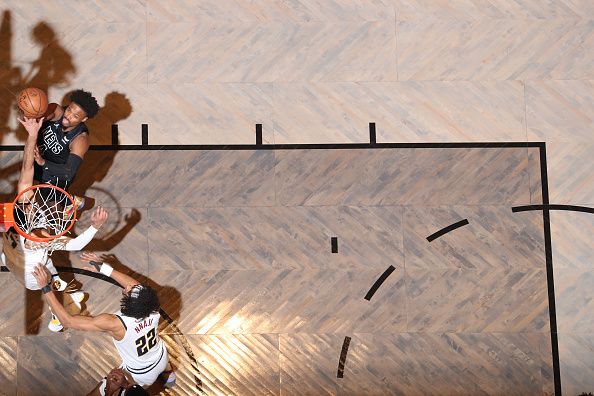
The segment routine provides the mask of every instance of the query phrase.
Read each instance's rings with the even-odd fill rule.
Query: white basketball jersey
[[[123,361],[123,365],[130,373],[138,375],[144,374],[155,368],[164,356],[164,346],[162,341],[158,335],[158,326],[160,315],[158,311],[143,319],[137,319],[122,315],[120,310],[116,314],[125,326],[126,330],[125,337],[121,340],[113,340],[116,347]]]

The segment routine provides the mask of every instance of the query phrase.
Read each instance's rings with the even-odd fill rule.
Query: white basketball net
[[[74,220],[74,204],[71,199],[67,195],[56,189],[48,187],[35,188],[24,194],[14,206],[14,220],[16,225],[25,233],[30,234],[35,230],[41,230],[45,237],[55,237],[51,240],[46,242],[41,242],[29,241],[28,245],[32,248],[37,249],[48,249],[49,252],[63,248],[66,242],[63,237],[57,237],[66,230]]]

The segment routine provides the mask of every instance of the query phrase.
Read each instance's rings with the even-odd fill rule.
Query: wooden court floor
[[[588,0],[291,0],[111,0],[78,2],[2,0],[0,13],[0,196],[11,199],[24,131],[17,126],[13,96],[26,85],[46,89],[51,101],[66,102],[68,92],[79,87],[92,91],[102,107],[98,116],[88,122],[93,145],[141,145],[145,123],[151,151],[94,149],[86,160],[75,188],[111,208],[111,224],[89,249],[113,253],[112,260],[159,285],[170,321],[161,329],[180,368],[180,384],[174,394],[192,394],[199,388],[207,394],[552,394],[556,375],[564,395],[594,391],[594,218],[590,213],[550,210],[548,224],[540,211],[511,212],[511,206],[543,204],[540,147],[472,147],[472,143],[545,142],[549,204],[594,206],[594,2]],[[80,394],[117,361],[110,341],[101,335],[50,334],[45,327],[47,316],[37,295],[24,293],[9,273],[0,273],[4,306],[0,316],[0,394],[65,394],[60,384],[69,383],[71,394]],[[183,150],[184,145],[254,144],[254,126],[261,123],[263,144],[338,144],[370,142],[369,123],[375,122],[377,143],[471,143],[463,148],[305,149]],[[114,288],[100,280],[77,275],[90,293],[89,312],[117,309]],[[426,237],[465,218],[469,223],[429,242]],[[554,296],[557,343],[551,343],[550,303]],[[336,376],[345,340],[350,338],[342,378]],[[549,293],[546,259],[552,262],[554,294]],[[369,301],[363,299],[381,275],[386,278]],[[77,257],[58,257],[64,266],[78,265]],[[159,151],[159,145],[179,145],[180,151]],[[550,222],[551,246],[543,239]]]
[[[162,331],[180,376],[176,394],[434,394],[534,394],[553,392],[551,347],[542,212],[513,213],[511,207],[541,203],[538,147],[467,148],[302,149],[133,151],[91,151],[79,176],[85,180],[98,172],[93,164],[110,164],[103,178],[88,189],[83,182],[74,185],[71,191],[93,196],[115,214],[108,231],[89,249],[112,252],[114,265],[149,277],[160,290],[164,310],[173,322],[163,321]],[[7,362],[1,373],[6,381],[18,384],[18,394],[60,393],[63,384],[48,381],[56,367],[64,368],[61,377],[68,380],[70,394],[81,394],[118,361],[109,337],[70,331],[52,335],[45,327],[48,313],[43,310],[24,314],[21,303],[32,303],[7,272],[2,274],[3,294],[17,296],[10,309],[0,313]],[[77,274],[91,296],[86,307],[90,314],[117,309],[118,299],[113,285]],[[429,242],[426,237],[465,218],[469,224]],[[391,266],[394,270],[368,301],[364,298],[377,279]],[[341,379],[337,376],[344,338],[350,338]],[[3,168],[19,160],[19,152],[2,153]],[[76,257],[63,257],[63,266],[78,265]],[[141,160],[149,156],[160,166]],[[85,212],[77,229],[85,225]],[[337,241],[333,254],[331,238]]]

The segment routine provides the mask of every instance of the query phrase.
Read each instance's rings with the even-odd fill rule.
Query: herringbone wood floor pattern
[[[451,373],[449,364],[462,368],[457,381],[442,389],[447,393],[462,389],[477,377],[483,380],[467,390],[490,393],[511,388],[519,394],[551,390],[551,361],[539,352],[540,345],[550,342],[542,219],[536,212],[513,214],[510,207],[531,201],[530,174],[537,173],[526,148],[420,149],[326,150],[91,152],[87,161],[114,158],[110,168],[90,191],[108,191],[116,198],[115,208],[107,195],[95,197],[115,214],[111,234],[101,235],[93,250],[113,252],[115,263],[149,277],[159,288],[164,310],[175,320],[173,325],[163,322],[161,333],[165,335],[180,374],[179,392],[203,391],[209,394],[299,394],[296,377],[309,380],[305,392],[334,394],[434,392]],[[26,355],[43,354],[57,363],[76,355],[75,364],[83,366],[71,388],[81,391],[114,361],[112,347],[94,345],[83,333],[67,332],[74,341],[45,345],[58,336],[42,330],[43,337],[25,336],[22,347]],[[90,314],[118,309],[115,286],[78,276],[91,296],[86,309]],[[19,390],[33,394],[45,381],[44,360],[18,363]],[[345,334],[354,337],[343,381],[334,377],[339,348],[332,349]],[[18,306],[2,313],[5,336],[18,336],[23,310]],[[470,224],[429,244],[426,236],[464,217]],[[362,298],[380,274],[390,265],[396,269],[369,302]],[[434,380],[414,365],[436,364]],[[90,359],[78,353],[99,348],[104,360]],[[302,359],[309,359],[319,376],[312,377],[312,367],[300,371]],[[331,253],[330,237],[338,237],[338,253]],[[381,378],[407,376],[410,385]],[[157,189],[156,181],[170,181],[171,189]],[[148,154],[161,165],[157,168],[142,159]],[[12,281],[8,293],[19,294],[19,286]],[[419,347],[401,348],[410,337]],[[513,382],[505,382],[511,366],[514,373]],[[81,178],[90,177],[92,169],[81,170]],[[46,312],[39,311],[41,325],[48,319]],[[482,373],[488,367],[494,373],[489,380]],[[72,186],[73,191],[85,187],[81,182]],[[85,227],[84,213],[77,230]],[[500,357],[490,362],[490,352]],[[143,209],[127,209],[131,204]]]
[[[208,394],[550,394],[553,388],[540,211],[512,214],[509,206],[542,203],[539,150],[511,149],[496,152],[484,149],[463,151],[337,152],[181,152],[165,154],[89,152],[75,186],[110,209],[110,225],[89,249],[112,252],[128,269],[158,282],[166,310],[180,327],[162,324],[172,359],[179,367],[179,385],[172,394],[193,394],[201,389]],[[264,143],[325,143],[368,142],[368,122],[377,122],[377,142],[435,142],[546,141],[550,203],[594,206],[593,138],[594,4],[591,0],[323,0],[142,0],[70,2],[3,0],[0,9],[0,145],[21,144],[25,135],[16,122],[13,97],[26,84],[47,90],[51,101],[62,102],[73,88],[92,90],[103,109],[89,123],[92,143],[111,143],[111,124],[118,124],[120,144],[140,144],[140,124],[148,123],[150,144],[253,144],[255,123],[262,123]],[[25,294],[9,273],[2,273],[0,344],[0,394],[84,394],[117,360],[108,339],[80,334],[50,334],[38,294]],[[590,214],[557,212],[550,214],[563,394],[594,392],[594,324],[591,319],[594,220]],[[117,290],[93,279],[79,277],[92,296],[87,307],[90,314],[117,309]],[[12,200],[20,159],[19,152],[0,152],[0,197]],[[428,244],[424,237],[465,217],[469,224]],[[335,377],[343,337],[352,337],[343,380]],[[361,298],[389,265],[396,268],[369,302]],[[80,265],[76,255],[60,257],[61,265]],[[330,253],[330,237],[338,237],[339,254]],[[87,212],[76,229],[85,228]],[[193,349],[196,363],[185,352]]]

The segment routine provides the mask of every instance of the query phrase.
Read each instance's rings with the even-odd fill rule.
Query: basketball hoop
[[[49,247],[55,243],[71,229],[76,220],[76,205],[72,196],[61,188],[48,184],[39,184],[30,187],[20,192],[12,203],[6,203],[0,204],[0,223],[7,230],[12,227],[22,236],[31,241],[43,243],[43,247],[48,247],[47,242],[54,241]]]

